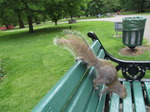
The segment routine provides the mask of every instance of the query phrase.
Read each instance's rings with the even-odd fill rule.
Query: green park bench
[[[99,86],[99,90],[95,90],[93,87],[93,80],[95,77],[96,73],[94,67],[87,67],[87,64],[84,63],[80,60],[76,61],[74,64],[67,72],[58,82],[45,96],[35,107],[32,111],[33,112],[148,112],[148,110],[150,106],[150,79],[145,79],[144,76],[146,75],[150,75],[146,73],[146,70],[150,70],[150,61],[126,61],[115,58],[112,56],[105,50],[100,41],[97,37],[93,32],[89,32],[88,35],[93,41],[93,43],[91,46],[92,49],[97,56],[97,57],[105,59],[110,60],[116,63],[117,65],[116,67],[117,71],[121,70],[124,77],[124,79],[119,79],[124,86],[125,84],[125,86],[127,90],[127,97],[124,99],[119,98],[118,94],[113,93],[107,94],[103,94],[98,98],[99,91],[101,91],[105,86],[106,85],[101,85]]]
[[[116,36],[117,36],[119,31],[122,31],[122,22],[114,22],[114,28],[116,32]]]

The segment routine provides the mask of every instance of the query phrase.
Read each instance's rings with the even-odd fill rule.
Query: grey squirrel
[[[97,85],[100,85],[105,84],[107,87],[101,91],[99,95],[105,93],[111,93],[113,92],[117,94],[122,98],[125,98],[127,96],[126,89],[123,85],[119,82],[117,73],[116,69],[109,61],[102,59],[100,59],[94,54],[89,45],[85,40],[86,39],[82,38],[81,37],[77,32],[73,31],[65,31],[65,38],[61,38],[55,39],[55,43],[58,45],[62,45],[67,47],[75,54],[78,59],[80,59],[85,62],[88,63],[89,66],[94,66],[96,70],[97,74],[95,79],[93,81],[93,85],[95,89],[98,89]]]

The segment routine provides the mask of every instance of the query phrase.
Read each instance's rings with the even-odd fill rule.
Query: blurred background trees
[[[70,18],[84,16],[95,16],[98,14],[111,13],[119,11],[132,11],[140,13],[150,9],[150,0],[35,0],[0,0],[0,26],[1,26],[18,25],[20,29],[21,28],[24,28],[27,24],[29,28],[29,32],[34,32],[33,25],[33,23],[39,24],[42,22],[49,20],[53,21],[56,25],[59,20],[63,18]]]

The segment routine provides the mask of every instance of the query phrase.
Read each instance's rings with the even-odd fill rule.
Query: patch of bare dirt
[[[144,51],[150,51],[150,45],[145,45],[147,46],[139,46],[135,47],[135,48],[132,52],[131,49],[127,47],[120,49],[119,54],[129,56],[136,56],[144,53]]]

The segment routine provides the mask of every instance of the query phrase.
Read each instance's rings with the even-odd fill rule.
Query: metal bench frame
[[[112,56],[107,52],[98,38],[95,33],[91,32],[89,32],[88,35],[93,41],[98,40],[101,45],[100,49],[103,49],[105,53],[105,57],[103,58],[108,59],[118,64],[116,67],[117,71],[122,70],[122,73],[125,79],[128,80],[140,80],[145,76],[146,70],[150,70],[150,61],[127,61],[118,59]]]

